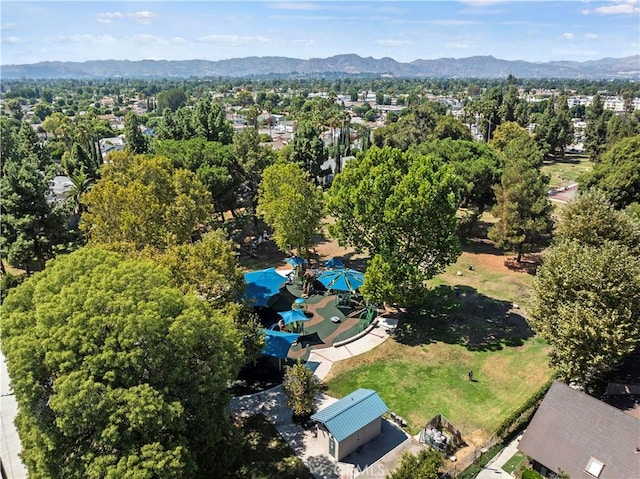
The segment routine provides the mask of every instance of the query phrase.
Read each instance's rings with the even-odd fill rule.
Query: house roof
[[[640,447],[640,420],[625,413],[599,400],[559,382],[554,382],[533,418],[518,446],[521,451],[554,472],[561,469],[573,479],[620,479],[640,477],[640,455],[636,448]]]
[[[389,410],[376,391],[361,388],[355,391],[343,398],[311,416],[311,419],[324,424],[329,431],[338,441],[342,441],[357,431],[378,418]]]

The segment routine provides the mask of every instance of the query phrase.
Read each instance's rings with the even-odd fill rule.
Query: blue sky
[[[103,1],[1,1],[1,64],[32,63],[40,61],[76,61],[114,59],[165,59],[169,60],[200,59],[215,60],[251,56],[285,56],[299,58],[326,57],[347,52],[377,58],[388,56],[400,61],[481,55],[492,55],[501,59],[536,61],[569,60],[583,61],[640,54],[640,0],[552,0],[524,1],[517,0],[403,1],[232,1],[160,1],[148,2],[126,1],[115,2]]]

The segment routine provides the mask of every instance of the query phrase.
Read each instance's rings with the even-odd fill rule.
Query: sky
[[[305,59],[350,53],[377,58],[390,57],[402,62],[449,57],[458,58],[489,54],[501,59],[540,62],[563,60],[583,61],[640,54],[640,0],[521,0],[323,1],[289,1],[273,0],[251,1],[86,1],[2,1],[0,5],[1,37],[0,64],[25,64],[43,61],[130,60],[183,60],[196,59],[215,60],[254,56],[282,56]]]

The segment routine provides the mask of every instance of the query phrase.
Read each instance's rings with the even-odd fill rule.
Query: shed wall
[[[340,442],[336,442],[336,459],[341,460],[359,447],[368,442],[380,434],[381,430],[381,417],[378,418],[346,438]]]

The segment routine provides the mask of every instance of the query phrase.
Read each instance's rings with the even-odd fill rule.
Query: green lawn
[[[564,159],[559,158],[549,161],[545,161],[541,171],[550,176],[550,189],[554,189],[566,186],[577,181],[578,177],[583,173],[591,170],[593,163],[584,155],[573,155],[567,154]]]
[[[479,445],[493,434],[503,421],[523,404],[551,378],[552,372],[548,366],[548,346],[540,339],[534,337],[526,322],[523,309],[513,307],[513,302],[526,305],[532,276],[524,272],[513,272],[504,266],[504,258],[496,251],[480,253],[465,253],[458,262],[433,281],[433,293],[422,310],[405,315],[394,337],[366,354],[334,364],[327,381],[328,394],[341,397],[360,387],[377,390],[391,410],[408,420],[411,432],[416,433],[436,414],[441,413],[461,430],[466,441]],[[468,381],[467,372],[474,371],[474,382]]]
[[[347,361],[335,364],[328,385],[328,394],[342,397],[360,387],[370,388],[377,391],[391,410],[403,416],[409,423],[409,429],[414,434],[439,412],[461,430],[465,439],[482,441],[491,435],[508,416],[519,407],[551,377],[547,365],[546,345],[539,339],[530,339],[521,346],[503,346],[500,350],[490,349],[473,351],[462,345],[439,342],[422,346],[409,346],[390,340],[375,350]],[[473,370],[476,382],[467,381],[468,370]]]
[[[312,479],[313,477],[302,461],[293,451],[287,443],[279,434],[273,425],[261,414],[244,419],[241,425],[245,442],[242,451],[242,467],[237,477],[252,479]]]
[[[526,457],[522,452],[518,452],[503,465],[502,469],[506,472],[513,475],[516,470],[526,461]]]

